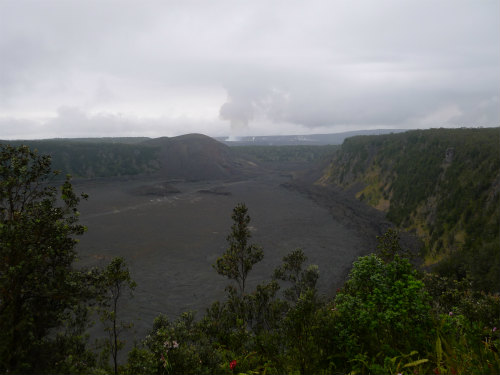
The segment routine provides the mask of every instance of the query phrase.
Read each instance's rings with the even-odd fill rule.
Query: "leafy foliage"
[[[437,280],[435,275],[426,274],[423,280],[407,259],[402,257],[407,252],[400,246],[396,231],[390,231],[379,238],[378,252],[389,255],[384,261],[376,255],[361,257],[355,263],[347,281],[334,300],[328,301],[318,295],[315,285],[318,274],[317,268],[304,266],[306,258],[301,249],[294,250],[283,259],[283,264],[274,271],[274,282],[257,286],[256,291],[242,295],[238,294],[235,288],[229,288],[226,302],[215,302],[198,324],[188,314],[173,324],[161,317],[162,324],[155,323],[156,334],[150,334],[145,341],[153,354],[135,349],[134,353],[142,353],[142,358],[155,358],[158,373],[279,373],[372,373],[376,374],[417,373],[494,373],[497,369],[498,357],[497,353],[498,337],[495,328],[498,323],[498,297],[471,292],[463,282],[456,291],[442,279]],[[284,294],[288,301],[281,301],[277,298],[278,280],[288,286]],[[452,314],[442,314],[449,308],[453,310]],[[268,319],[253,319],[263,315]],[[141,366],[132,362],[133,369]]]
[[[273,279],[287,282],[291,284],[290,288],[284,291],[283,293],[286,299],[294,303],[299,299],[302,294],[310,290],[315,290],[317,281],[319,277],[319,268],[315,265],[311,265],[305,270],[303,270],[303,265],[307,258],[302,249],[296,249],[283,258],[283,264],[274,271]]]
[[[390,355],[396,355],[400,352],[409,352],[413,349],[422,350],[426,349],[425,344],[428,340],[428,333],[432,323],[430,314],[429,297],[424,288],[424,283],[417,278],[416,272],[407,260],[396,255],[393,261],[386,263],[376,256],[372,255],[357,259],[343,290],[336,295],[336,308],[342,317],[339,321],[341,337],[356,337],[356,339],[347,341],[346,349],[353,354],[358,350],[366,353],[370,356],[375,356],[381,348],[391,348]]]
[[[365,187],[356,195],[368,203],[387,212],[387,217],[401,228],[415,231],[424,241],[428,263],[434,263],[441,258],[448,258],[441,270],[449,274],[454,273],[458,277],[468,276],[474,281],[473,288],[498,292],[500,273],[498,258],[500,251],[499,227],[500,223],[500,155],[497,150],[500,139],[500,128],[480,129],[435,129],[376,136],[362,136],[346,139],[321,181],[349,187],[361,182]]]
[[[361,257],[355,262],[345,284],[332,299],[320,296],[316,287],[319,276],[318,266],[306,265],[307,257],[300,248],[292,251],[274,272],[272,280],[258,285],[249,292],[246,279],[253,266],[264,257],[262,248],[250,244],[249,216],[245,204],[237,205],[233,211],[233,224],[228,239],[228,248],[213,268],[237,284],[228,287],[225,301],[215,302],[198,321],[190,311],[171,321],[163,315],[157,317],[149,334],[129,352],[126,365],[117,367],[117,354],[120,347],[118,309],[123,292],[133,290],[135,285],[123,258],[114,258],[105,270],[78,271],[73,268],[75,237],[85,231],[78,223],[77,198],[68,179],[62,184],[60,198],[50,182],[50,158],[39,156],[25,147],[2,147],[0,155],[0,318],[0,371],[18,373],[52,373],[207,374],[309,374],[360,373],[383,374],[445,373],[458,374],[496,374],[500,372],[499,348],[500,336],[500,297],[470,288],[479,282],[466,274],[461,280],[417,271],[404,256],[409,255],[400,245],[397,231],[391,230],[378,238],[377,254]],[[109,335],[108,346],[114,358],[114,368],[96,362],[96,356],[86,344],[90,302],[96,302]],[[475,267],[483,269],[480,261]]]
[[[154,363],[158,373],[167,374],[196,374],[205,373],[207,367],[215,367],[218,363],[218,353],[211,350],[210,344],[194,320],[194,315],[188,312],[183,314],[174,322],[170,322],[165,316],[161,315],[155,319],[152,332],[146,337],[145,346],[153,353]]]
[[[79,224],[77,206],[80,198],[75,195],[68,177],[61,187],[59,200],[56,188],[49,184],[50,172],[50,157],[41,156],[24,146],[18,147],[2,146],[0,150],[0,331],[0,372],[39,372],[50,366],[45,357],[45,349],[48,344],[57,345],[50,334],[56,329],[60,329],[77,315],[84,313],[81,306],[91,296],[84,274],[73,269],[76,254],[74,247],[77,241],[74,236],[83,234],[85,228]],[[60,334],[57,339],[63,339]]]
[[[223,256],[218,258],[214,267],[218,273],[236,282],[239,290],[239,295],[244,296],[246,281],[248,274],[255,264],[262,260],[264,255],[261,248],[248,242],[251,236],[249,227],[250,219],[247,213],[248,209],[244,204],[238,204],[234,209],[232,214],[233,224],[231,228],[231,232],[227,238],[229,246]]]
[[[154,172],[160,167],[157,158],[158,148],[137,143],[121,143],[127,141],[115,142],[108,140],[92,142],[84,139],[78,140],[67,140],[11,141],[10,145],[21,145],[26,144],[32,149],[36,149],[42,154],[50,155],[53,168],[74,176],[88,178],[133,175]]]

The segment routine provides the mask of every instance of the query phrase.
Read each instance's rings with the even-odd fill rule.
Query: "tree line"
[[[125,138],[105,138],[103,139],[63,139],[16,141],[9,141],[9,145],[16,146],[28,145],[32,149],[36,149],[41,153],[50,155],[53,168],[78,178],[92,178],[126,176],[153,173],[159,169],[160,165],[158,158],[159,148],[141,143],[141,138],[129,140]]]
[[[316,286],[320,273],[318,266],[309,264],[302,248],[291,251],[267,281],[251,288],[246,281],[253,267],[264,258],[263,248],[251,242],[249,209],[242,202],[234,208],[226,249],[213,266],[215,271],[228,280],[225,299],[213,303],[200,318],[189,311],[172,320],[162,314],[155,319],[148,335],[138,342],[120,364],[118,353],[123,347],[122,332],[131,325],[120,320],[120,301],[130,296],[136,286],[123,258],[115,258],[103,269],[79,269],[75,267],[77,236],[84,234],[85,228],[78,223],[78,203],[85,195],[76,196],[68,177],[58,189],[53,185],[50,157],[42,156],[25,146],[1,146],[0,155],[0,373],[187,374],[323,374],[354,373],[407,374],[495,374],[500,372],[499,349],[500,300],[498,296],[472,290],[466,279],[459,281],[415,269],[409,259],[409,253],[401,248],[397,231],[391,230],[381,237],[373,254],[359,258],[353,265],[345,284],[330,298],[321,295]],[[101,321],[106,336],[97,347],[89,342],[88,327],[96,317]]]

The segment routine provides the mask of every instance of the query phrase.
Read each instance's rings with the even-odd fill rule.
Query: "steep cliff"
[[[496,258],[487,262],[494,261],[499,264],[500,194],[500,128],[420,130],[388,135],[352,137],[346,140],[325,171],[319,183],[339,185],[346,189],[352,189],[357,197],[387,214],[387,218],[403,229],[416,232],[425,243],[424,253],[428,264],[432,264],[453,254],[457,255],[467,251],[474,253],[477,260],[484,251]],[[477,267],[492,268],[483,265]]]

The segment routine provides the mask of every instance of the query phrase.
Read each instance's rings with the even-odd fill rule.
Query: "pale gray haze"
[[[70,0],[50,1],[0,0],[0,139],[70,137],[133,136],[172,136],[194,132],[217,136],[331,133],[360,129],[500,126],[500,0],[442,0],[278,1],[267,0],[133,1]]]

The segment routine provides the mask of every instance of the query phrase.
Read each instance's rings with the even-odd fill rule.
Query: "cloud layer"
[[[22,138],[94,136],[171,136],[194,131],[210,135],[281,134],[339,131],[368,128],[403,128],[453,126],[500,126],[500,3],[496,0],[474,2],[457,0],[423,1],[290,1],[150,1],[146,2],[108,1],[99,2],[79,1],[4,1],[0,5],[0,138]]]

